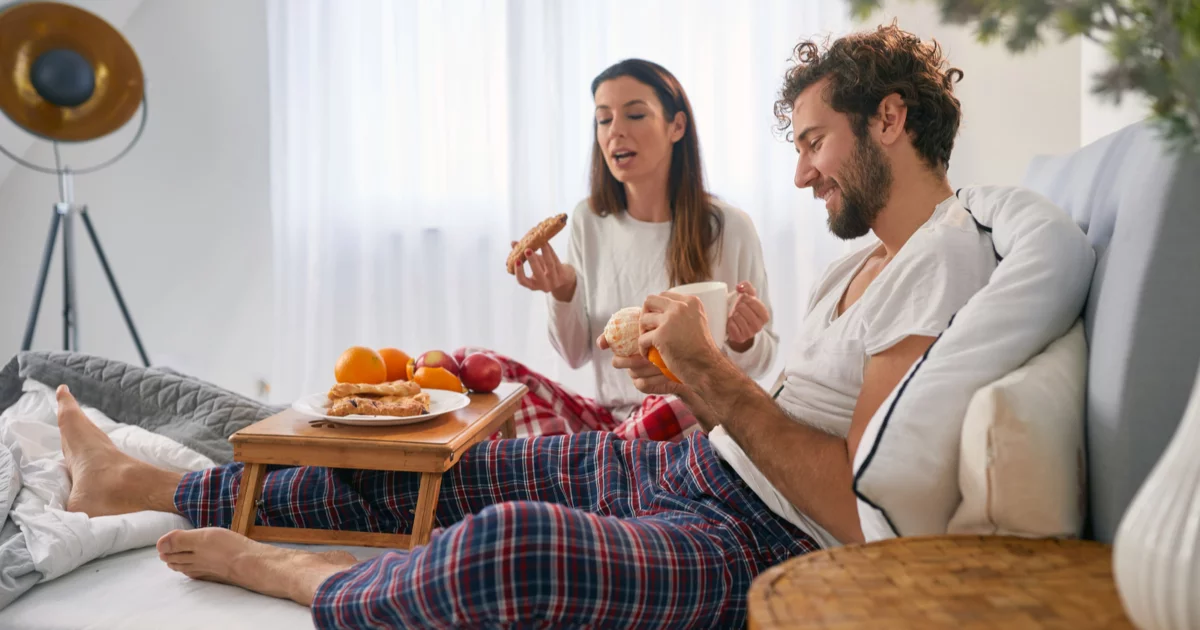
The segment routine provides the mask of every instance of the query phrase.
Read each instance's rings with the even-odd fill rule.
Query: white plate
[[[416,416],[404,417],[369,415],[330,416],[326,412],[329,401],[326,392],[316,393],[302,398],[293,403],[292,408],[302,413],[341,424],[363,426],[377,426],[400,425],[422,422],[444,414],[465,408],[471,403],[470,398],[462,393],[436,389],[422,389],[430,398],[429,413]]]

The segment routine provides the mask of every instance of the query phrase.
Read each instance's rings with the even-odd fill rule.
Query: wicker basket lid
[[[1038,540],[1004,537],[940,537],[897,539],[830,550],[798,557],[769,569],[756,579],[749,593],[750,627],[761,630],[780,628],[835,628],[848,630],[863,628],[1026,628],[1030,629],[1133,628],[1123,610],[1112,579],[1112,547],[1095,542],[1071,540]]]

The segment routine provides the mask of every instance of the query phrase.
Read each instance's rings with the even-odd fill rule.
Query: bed
[[[157,630],[224,629],[280,630],[312,627],[309,609],[293,602],[260,595],[232,586],[190,579],[169,569],[159,560],[153,547],[144,547],[92,561],[62,577],[36,586],[0,612],[0,628],[28,630]],[[372,557],[382,550],[341,547],[362,559]]]

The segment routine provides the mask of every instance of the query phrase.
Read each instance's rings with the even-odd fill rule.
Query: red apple
[[[499,361],[485,354],[477,353],[464,357],[460,376],[463,383],[470,390],[481,393],[489,393],[495,390],[502,380],[502,367]]]
[[[443,368],[455,375],[456,377],[460,376],[460,365],[453,356],[441,351],[434,350],[426,352],[417,358],[414,367],[414,371],[423,367],[438,367]]]

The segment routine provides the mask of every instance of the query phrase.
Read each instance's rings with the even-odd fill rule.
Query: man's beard
[[[893,181],[892,169],[879,146],[866,134],[857,139],[856,147],[840,181],[841,208],[827,219],[829,228],[834,235],[845,240],[861,237],[869,232],[874,221],[889,200]]]

